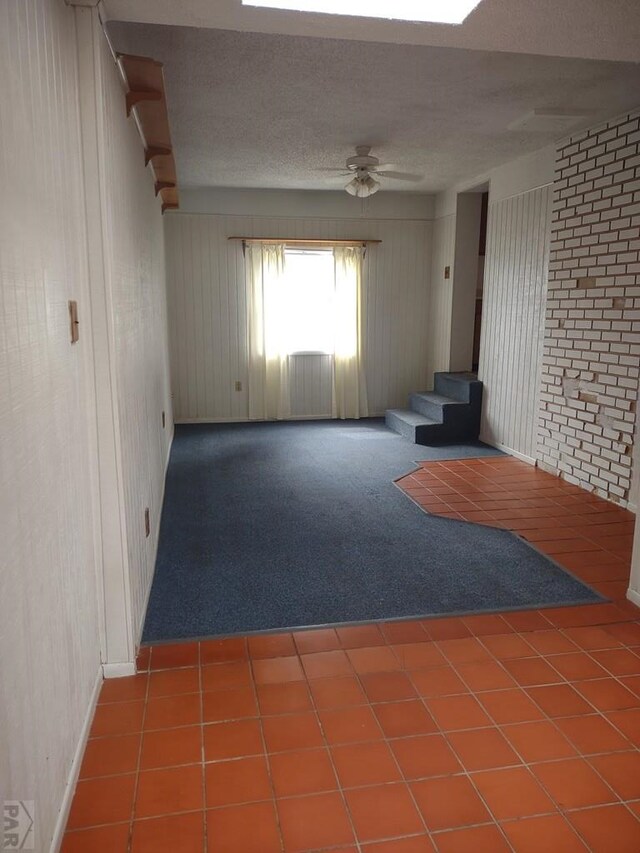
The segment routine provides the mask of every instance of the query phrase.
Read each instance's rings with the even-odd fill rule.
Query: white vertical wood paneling
[[[539,390],[548,266],[552,186],[546,186],[490,204],[485,267],[479,377],[484,383],[484,398],[481,436],[484,440],[532,459],[536,456],[537,399]]]
[[[0,534],[2,545],[0,580],[0,661],[5,692],[0,708],[0,798],[35,800],[36,850],[47,851],[63,825],[66,788],[93,696],[101,660],[99,587],[96,582],[97,530],[96,449],[93,338],[91,322],[85,189],[102,196],[99,184],[85,187],[79,105],[80,98],[76,12],[59,0],[7,0],[0,4],[0,112],[0,176],[4,193],[0,212],[0,479]],[[104,200],[104,237],[112,286],[109,292],[118,383],[120,451],[122,456],[124,515],[131,518],[128,543],[135,618],[139,624],[153,561],[154,539],[144,540],[143,510],[146,505],[159,517],[163,467],[171,426],[163,271],[163,229],[133,122],[125,118],[123,93],[101,33],[104,90],[100,92],[92,119],[104,157],[103,170],[109,181]],[[77,299],[80,313],[80,341],[70,345],[67,302]],[[167,411],[168,433],[160,435],[160,411]]]
[[[634,481],[631,492],[629,506],[635,508],[636,516],[631,564],[629,588],[627,596],[635,605],[640,606],[640,514],[637,510],[640,503],[640,482],[639,478],[640,470],[640,422],[637,421],[633,447],[633,473]],[[636,412],[640,410],[640,390],[639,388],[636,406]]]
[[[453,301],[453,283],[456,227],[456,218],[455,213],[436,219],[433,224],[433,249],[431,271],[431,296],[429,312],[429,354],[430,384],[434,372],[449,370],[451,350],[451,332]],[[450,278],[445,280],[445,269],[448,265],[450,269]]]
[[[382,239],[382,245],[368,248],[364,269],[365,350],[370,413],[383,413],[387,408],[405,405],[409,392],[426,388],[429,381],[427,324],[430,272],[431,222],[419,220],[360,220],[182,214],[166,215],[165,220],[172,385],[176,420],[243,420],[247,418],[246,314],[243,251],[240,243],[227,240],[230,235],[256,236]],[[293,417],[324,417],[330,415],[330,359],[304,356],[292,358]],[[235,381],[243,382],[243,392],[234,391]]]
[[[104,245],[112,327],[121,481],[132,629],[132,650],[140,635],[154,568],[164,484],[165,464],[172,433],[172,415],[170,393],[163,227],[159,201],[155,196],[152,172],[145,168],[141,141],[133,118],[126,119],[123,87],[114,60],[99,26],[97,14],[91,11],[99,37],[103,114],[100,150],[102,171],[106,177],[103,188],[103,217]],[[151,535],[145,538],[144,510],[150,508]],[[201,340],[200,326],[195,324],[194,340]],[[162,410],[166,417],[166,427],[162,427]]]
[[[3,190],[0,208],[0,537],[0,667],[3,687],[0,705],[0,799],[35,800],[36,850],[49,850],[66,784],[99,669],[100,655],[93,533],[90,436],[87,413],[91,408],[91,334],[87,325],[88,295],[74,11],[58,0],[4,0],[0,5],[0,181]],[[70,345],[67,302],[78,300],[81,325],[80,342]]]

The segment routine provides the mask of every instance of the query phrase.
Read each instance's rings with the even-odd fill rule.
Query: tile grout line
[[[483,640],[483,636],[491,636],[489,635],[479,635],[475,637],[475,638],[487,652],[491,659],[495,660],[501,667],[504,670],[510,675],[504,666],[501,659],[496,657],[495,653],[492,652],[491,649],[486,646]],[[579,653],[583,653],[600,665],[598,661],[589,653],[596,650],[592,649],[587,649],[577,646],[575,647]],[[534,646],[534,650],[535,654],[530,657],[538,657],[544,660],[547,660],[554,657],[554,654],[548,654],[540,653]],[[560,683],[563,684],[567,684],[571,685],[576,682],[571,682],[560,672],[555,668],[550,661],[550,664],[554,670],[558,673],[562,680]],[[468,684],[464,677],[463,673],[460,672],[454,662],[450,661],[449,665],[455,670],[462,679],[463,683]],[[619,648],[625,649],[630,651],[631,647],[627,644],[620,641],[612,635],[612,639],[619,643]],[[543,715],[543,716],[550,720],[555,727],[558,728],[555,722],[555,718],[549,717],[546,711],[541,708],[540,709]],[[566,629],[552,627],[548,630],[553,630],[562,636],[565,636]],[[383,637],[386,641],[385,645],[388,647],[391,647],[395,645],[403,645],[396,643],[391,643],[385,636],[383,631],[381,631]],[[145,700],[145,714],[146,712],[146,702],[148,699],[150,687],[150,678],[148,675],[147,680],[147,686],[146,690],[147,696],[147,700]],[[599,710],[600,709],[595,708],[595,715],[601,716],[608,722],[605,714]],[[491,714],[487,710],[487,716],[493,720],[495,726],[499,729],[501,728],[495,721]],[[619,681],[618,677],[605,668],[605,672],[606,670],[610,675],[613,680]],[[586,758],[581,752],[579,756],[582,760],[584,760],[588,763],[590,767],[592,766],[587,757]],[[355,675],[357,678],[359,683],[361,683],[361,674],[356,672]],[[398,656],[395,649],[391,648],[393,654],[397,659]],[[635,813],[627,807],[627,809],[631,815],[635,818]],[[525,691],[522,685],[518,684],[518,689]],[[536,702],[532,697],[529,697],[534,704],[539,707]],[[593,704],[585,697],[583,697],[588,704]],[[603,778],[603,781],[609,789],[610,787],[607,782]],[[517,748],[511,746],[517,754],[519,754]],[[597,775],[600,776],[599,772],[594,768],[592,768]],[[471,691],[470,695],[477,695],[477,692]],[[420,695],[420,700],[424,703],[424,697]],[[369,699],[368,704],[370,706],[377,703],[372,703]],[[599,679],[584,679],[590,681],[601,680]],[[403,669],[402,672],[406,674],[408,671]],[[519,632],[513,632],[515,637]],[[627,739],[624,733],[620,733],[625,737],[625,741]],[[107,704],[119,704],[116,702],[114,703],[104,703]],[[555,654],[566,654],[562,652],[559,652]],[[537,633],[535,632],[521,632],[524,633]],[[298,659],[300,660],[301,655],[297,655]],[[483,692],[496,692],[494,691],[480,691]],[[560,733],[564,736],[564,734],[560,729]],[[463,662],[457,661],[458,665]],[[520,658],[526,660],[530,658]],[[418,809],[419,814],[421,814],[420,810]],[[173,669],[181,669],[177,667]],[[618,731],[617,727],[613,726]],[[385,735],[385,742],[387,739]],[[626,805],[625,801],[622,803]],[[604,629],[606,634],[606,627],[605,629]],[[439,667],[433,667],[437,669]],[[119,773],[114,775],[120,775]],[[571,811],[577,811],[576,809]],[[568,639],[571,640],[570,636]],[[604,753],[607,754],[612,754],[610,753]],[[404,777],[404,774],[401,775]],[[615,791],[612,792],[615,794]],[[553,800],[553,797],[550,798]],[[544,786],[542,782],[541,784]],[[564,814],[563,812],[560,813]]]
[[[442,733],[443,733],[448,744],[456,756],[461,766],[465,770],[465,775],[485,807],[488,813],[492,818],[494,823],[510,848],[515,852],[515,848],[511,842],[502,826],[502,822],[498,820],[485,798],[482,792],[476,784],[471,772],[466,768],[464,759],[459,751],[449,739],[446,731],[441,729],[436,720],[434,721]],[[520,760],[522,765],[526,767],[532,777],[537,781],[536,777],[531,771],[516,747],[506,738],[504,739]],[[462,674],[458,669],[453,662],[450,661],[451,667],[466,685],[469,689],[470,693],[461,695],[470,695],[478,701],[476,697],[476,691],[472,690]],[[492,722],[495,729],[504,737],[500,727],[486,707],[481,706],[483,711]],[[516,767],[519,765],[511,765],[501,768],[484,768],[488,771],[492,770],[507,769],[511,767]],[[557,813],[561,813],[554,799],[548,795],[550,801],[555,807]],[[523,820],[524,816],[512,817],[512,819]],[[486,650],[493,659],[493,655],[487,648]],[[451,733],[465,730],[451,730]],[[527,817],[534,817],[537,815],[530,815]],[[428,704],[426,709],[429,711]],[[566,818],[564,822],[568,823]],[[484,644],[481,645],[484,649]]]
[[[263,726],[263,715],[261,709],[253,665],[253,659],[247,642],[247,658],[251,680],[251,686],[258,714],[258,722],[265,763],[267,770],[269,780],[269,784],[272,795],[272,807],[275,814],[275,818],[278,831],[281,852],[285,850],[284,835],[280,817],[280,813],[277,804],[277,798],[273,778],[272,769]]]
[[[199,697],[200,723],[199,725],[200,735],[200,753],[201,773],[202,795],[202,815],[203,837],[203,852],[207,853],[208,845],[207,802],[206,768],[204,734],[204,695],[202,677],[202,646],[200,641],[197,645],[198,653],[197,657],[198,675]]]
[[[363,693],[367,699],[367,706],[373,715],[382,734],[382,740],[391,756],[393,761],[406,788],[410,797],[414,807],[421,820],[428,838],[433,841],[433,836],[426,819],[416,800],[410,781],[406,779],[405,775],[399,763],[396,755],[389,743],[390,738],[387,737],[380,723],[373,707],[374,703],[369,700],[368,694],[365,685],[362,680],[362,674],[357,672],[354,667],[355,677]],[[395,657],[398,658],[393,648],[387,643]],[[381,630],[380,632],[385,640],[384,632]]]
[[[546,762],[529,762],[525,761],[523,756],[516,746],[507,738],[505,738],[510,746],[518,756],[537,784],[541,786],[545,793],[556,808],[557,813],[563,818],[565,824],[568,825],[572,832],[580,838],[580,834],[567,817],[567,810],[563,809],[547,786],[537,776],[531,769],[531,765],[538,763],[548,763]],[[523,690],[531,702],[536,706],[543,716],[543,720],[550,722],[562,737],[568,740],[562,731],[557,725],[554,718],[551,718],[541,706],[536,701],[536,700]],[[585,756],[576,749],[576,758],[557,759],[557,761],[572,760],[582,760],[586,762]],[[495,720],[488,709],[484,710],[502,735],[502,728]],[[620,799],[617,794],[606,782],[606,780],[602,779],[614,796]],[[501,667],[503,662],[499,660],[492,654],[490,649],[487,650],[497,662]],[[506,668],[502,667],[508,676],[512,677]],[[485,649],[486,647],[480,637],[480,642]],[[463,681],[465,676],[458,672]],[[517,685],[522,689],[522,685]],[[585,841],[586,845],[586,839],[580,839]],[[591,767],[591,763],[587,764]],[[561,673],[558,674],[563,677]]]
[[[133,798],[131,809],[130,824],[129,834],[127,848],[128,853],[132,851],[135,822],[137,800],[140,778],[141,763],[144,740],[145,725],[149,696],[151,676],[150,675],[150,665],[153,652],[152,649],[149,654],[148,667],[146,674],[146,686],[142,718],[140,732],[140,740],[135,775]]]
[[[339,792],[345,811],[347,815],[355,843],[358,853],[362,853],[362,846],[348,802],[338,774],[330,744],[323,725],[313,692],[308,684],[309,680],[307,676],[301,659],[301,655],[298,654],[298,659],[303,672],[313,707],[313,712],[321,732],[330,763],[335,777]]]
[[[617,799],[617,801],[612,803],[602,804],[603,807],[611,805],[623,805],[630,814],[637,820],[638,818],[633,811],[629,809],[628,802],[618,794],[592,763],[591,758],[603,755],[608,755],[617,754],[622,751],[584,754],[576,747],[578,759],[584,761],[592,770]],[[608,719],[606,715],[578,691],[576,691],[581,698],[594,709],[594,713],[586,716],[597,716],[602,719],[605,723],[612,726],[634,749],[632,750],[625,750],[624,753],[629,752],[637,752],[638,748],[630,742],[626,735]],[[540,711],[554,727],[564,739],[567,737],[556,722],[556,719],[574,719],[585,715],[569,715],[565,717],[557,718],[552,717],[538,704],[534,698],[527,694],[528,698],[537,706]],[[595,806],[586,806],[582,808],[566,810],[560,810],[563,815],[568,811],[572,812],[576,811],[587,810]],[[555,802],[554,797],[541,780],[537,780],[545,789],[550,797]],[[566,822],[570,824],[572,829],[580,836],[579,831],[565,818]],[[564,679],[563,674],[550,663],[550,666]],[[574,682],[570,682],[566,678],[564,682],[572,687]],[[583,650],[589,658],[595,660],[588,652],[587,650]],[[546,660],[554,655],[546,655],[541,657]],[[564,636],[564,629],[558,629],[563,636]],[[512,747],[517,751],[515,745],[511,744]],[[590,680],[599,680],[597,679],[587,679]],[[561,760],[570,760],[568,759],[558,759]],[[586,839],[583,840],[587,843]]]

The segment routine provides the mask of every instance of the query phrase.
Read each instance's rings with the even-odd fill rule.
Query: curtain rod
[[[365,246],[368,244],[381,244],[381,240],[364,239],[356,240],[336,239],[332,240],[322,239],[307,239],[267,238],[263,238],[232,236],[227,239],[231,241],[241,241],[245,243],[260,243],[275,244],[298,245],[317,245],[334,246],[338,245],[347,246]]]

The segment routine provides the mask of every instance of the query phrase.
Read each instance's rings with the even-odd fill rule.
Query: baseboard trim
[[[175,425],[190,424],[205,424],[228,423],[246,423],[250,422],[248,418],[221,418],[205,417],[203,418],[179,418],[175,420]]]
[[[317,420],[342,420],[339,418],[335,418],[331,415],[323,414],[315,415],[300,415],[279,421],[275,420],[263,421],[246,418],[216,418],[212,417],[198,418],[179,418],[175,420],[175,425],[196,424],[206,424],[261,423],[281,423]],[[384,412],[380,413],[369,413],[366,417],[362,417],[358,420],[364,420],[372,418],[380,418],[384,417]]]
[[[498,449],[534,467],[538,464],[536,459],[525,454],[519,452],[503,444],[493,441],[495,442],[485,442],[491,444]]]
[[[640,607],[640,592],[634,590],[629,588],[627,592],[627,599],[632,603],[638,607]]]
[[[108,679],[117,678],[135,675],[136,671],[135,661],[133,662],[125,661],[127,662],[107,663],[102,664],[102,671],[104,679]]]
[[[85,749],[89,734],[103,679],[102,666],[98,671],[89,702],[67,780],[66,786],[55,827],[49,853],[59,853],[61,847],[66,826]]]
[[[263,421],[246,418],[214,418],[214,417],[178,419],[174,422],[178,425],[187,424],[218,424],[251,423],[277,423],[290,421],[309,420],[322,420],[331,419],[331,415],[322,414],[324,415],[297,416],[289,419]]]

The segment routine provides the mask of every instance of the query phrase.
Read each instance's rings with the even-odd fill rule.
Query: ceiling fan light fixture
[[[364,178],[356,177],[346,185],[345,190],[351,195],[360,198],[367,198],[375,194],[380,188],[380,184],[370,174]]]
[[[380,188],[380,183],[370,176],[366,179],[365,184],[369,192],[369,196],[375,194]]]

